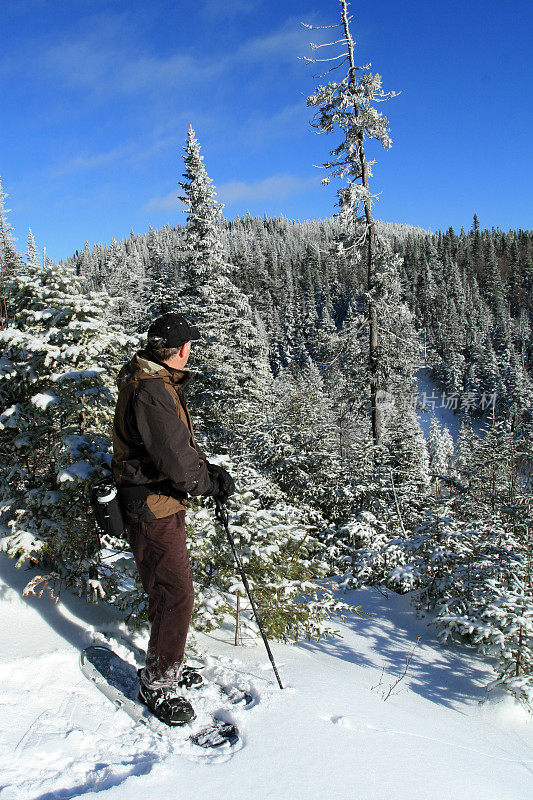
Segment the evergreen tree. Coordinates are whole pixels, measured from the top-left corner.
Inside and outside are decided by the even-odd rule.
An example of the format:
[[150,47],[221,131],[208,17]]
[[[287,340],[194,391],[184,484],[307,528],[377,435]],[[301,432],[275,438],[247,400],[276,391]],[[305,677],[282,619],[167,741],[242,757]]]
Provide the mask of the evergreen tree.
[[144,278],[143,269],[136,255],[128,255],[114,239],[106,254],[105,267],[107,275],[104,285],[113,301],[109,309],[110,318],[116,321],[118,319],[125,328],[132,331],[138,330],[146,314]]
[[340,456],[339,437],[332,403],[326,395],[318,368],[311,362],[303,367],[294,363],[280,372],[274,382],[274,397],[261,431],[257,433],[253,442],[255,450],[261,454],[262,467],[279,486],[291,497],[319,510],[328,518],[337,519],[351,507],[350,482],[347,461]]
[[3,499],[3,517],[11,532],[2,540],[2,546],[21,566],[26,562],[44,568],[45,574],[37,577],[57,592],[63,582],[81,592],[94,588],[94,572],[100,548],[88,502],[88,488],[111,460],[109,435],[116,396],[113,384],[124,352],[131,340],[106,319],[110,298],[102,293],[81,293],[81,281],[68,269],[54,265],[43,269],[28,262],[25,271],[12,278],[12,305],[15,322],[0,332],[0,339],[7,350],[1,364],[0,403],[0,446],[4,456],[0,471],[0,489]]
[[476,212],[474,215],[472,229],[472,241],[471,250],[473,265],[478,272],[481,268],[483,255],[482,252],[482,239],[480,231],[479,221]]
[[[229,504],[229,522],[238,552],[260,612],[267,635],[282,641],[295,642],[301,637],[317,640],[333,633],[330,622],[334,616],[343,616],[351,607],[339,598],[325,580],[328,573],[328,565],[324,556],[324,548],[315,532],[321,521],[320,516],[304,505],[294,506],[272,481],[242,461],[233,462],[225,458],[212,457],[214,461],[223,465],[236,477],[237,489]],[[243,638],[257,639],[258,632],[240,576],[236,571],[223,529],[214,521],[212,512],[204,506],[194,506],[190,522],[191,535],[189,544],[196,596],[194,626],[200,630],[209,630],[220,624],[223,614],[231,613],[235,618],[237,644]]]
[[30,227],[28,234],[27,248],[26,259],[26,264],[30,269],[34,269],[38,268],[39,264],[39,259],[37,251],[33,234]]
[[147,240],[148,262],[146,269],[147,282],[143,294],[143,304],[145,311],[141,318],[141,326],[149,326],[153,319],[166,313],[177,310],[176,300],[175,298],[178,288],[171,272],[164,259],[162,246],[157,232],[150,228]]
[[387,119],[372,105],[396,94],[382,91],[381,75],[368,72],[368,67],[356,67],[354,56],[354,42],[351,34],[347,0],[340,0],[341,12],[340,24],[344,32],[343,38],[327,46],[336,46],[340,43],[347,50],[326,60],[335,61],[342,57],[341,65],[347,60],[349,64],[348,72],[341,81],[319,86],[314,94],[308,97],[307,104],[319,107],[319,111],[313,124],[320,132],[331,133],[338,125],[344,138],[338,146],[331,151],[333,158],[323,166],[329,171],[322,183],[329,183],[331,177],[343,179],[347,178],[347,182],[339,191],[339,215],[347,234],[347,246],[349,250],[354,247],[357,235],[359,207],[363,206],[366,224],[359,233],[359,241],[365,252],[367,275],[368,324],[369,328],[370,404],[373,438],[377,447],[381,447],[381,414],[376,397],[380,387],[378,374],[380,368],[378,323],[375,294],[379,268],[377,262],[381,255],[372,210],[372,198],[369,185],[372,163],[367,160],[365,149],[365,139],[378,139],[386,150],[391,146]]
[[224,261],[220,232],[221,205],[216,202],[214,189],[205,169],[200,151],[200,146],[191,127],[188,134],[184,157],[186,169],[181,185],[185,194],[180,198],[186,204],[187,220],[185,241],[186,245],[186,275],[179,297],[182,310],[200,330],[201,338],[194,348],[192,362],[198,373],[198,380],[192,390],[200,418],[200,430],[230,452],[242,445],[245,436],[256,427],[258,413],[265,403],[269,391],[270,373],[264,339],[259,335],[248,299],[230,280],[230,266]]
[[433,414],[431,419],[428,446],[431,470],[438,475],[448,475],[454,450],[453,441],[448,429],[445,425],[442,431],[435,415]]
[[0,179],[0,327],[3,328],[11,322],[14,313],[11,306],[10,287],[10,282],[20,269],[20,258],[14,246],[13,230],[7,216],[10,210],[5,207],[5,202],[7,195],[3,190]]

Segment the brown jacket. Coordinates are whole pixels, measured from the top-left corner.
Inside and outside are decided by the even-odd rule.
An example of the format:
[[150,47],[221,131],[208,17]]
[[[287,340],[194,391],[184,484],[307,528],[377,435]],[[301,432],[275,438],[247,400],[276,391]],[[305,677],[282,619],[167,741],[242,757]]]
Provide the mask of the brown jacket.
[[119,496],[122,508],[127,520],[145,520],[166,517],[186,508],[188,495],[197,496],[207,494],[212,486],[206,463],[206,454],[196,445],[191,421],[183,391],[194,375],[188,370],[177,370],[155,361],[153,356],[141,349],[121,370],[117,379],[119,391],[113,426],[113,451],[112,469],[119,488]]

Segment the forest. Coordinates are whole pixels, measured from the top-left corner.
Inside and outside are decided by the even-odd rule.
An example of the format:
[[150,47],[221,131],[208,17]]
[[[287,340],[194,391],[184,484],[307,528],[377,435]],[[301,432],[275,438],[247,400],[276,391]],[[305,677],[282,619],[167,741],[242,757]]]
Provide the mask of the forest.
[[[166,311],[182,312],[203,332],[190,360],[196,377],[188,394],[198,437],[208,455],[235,475],[238,490],[229,503],[230,520],[269,635],[282,641],[334,636],[336,619],[351,611],[341,590],[365,585],[409,595],[418,613],[432,613],[441,641],[458,640],[497,660],[493,685],[502,684],[528,705],[533,701],[533,604],[531,582],[533,383],[533,231],[483,230],[475,213],[470,230],[437,232],[373,219],[364,135],[389,146],[387,119],[373,110],[372,101],[383,96],[380,75],[355,77],[353,63],[344,82],[319,87],[308,103],[319,107],[316,125],[327,131],[338,124],[345,137],[325,166],[342,182],[337,212],[327,219],[304,221],[248,215],[226,220],[192,126],[183,147],[184,173],[176,177],[187,218],[182,225],[176,196],[176,224],[92,246],[88,243],[58,264],[39,252],[30,229],[25,254],[19,254],[0,186],[1,354],[0,363],[0,516],[4,533],[0,545],[19,565],[39,568],[24,591],[57,597],[64,587],[117,606],[133,626],[146,620],[146,603],[126,541],[98,535],[88,502],[90,485],[109,468],[117,375],[121,365],[143,346],[149,322]],[[257,635],[240,582],[209,505],[196,502],[188,519],[196,599],[194,626],[210,631],[229,614],[234,617],[236,642]],[[416,375],[428,368],[438,399],[461,420],[456,442],[420,397]],[[419,418],[432,414],[429,436],[424,437]]]

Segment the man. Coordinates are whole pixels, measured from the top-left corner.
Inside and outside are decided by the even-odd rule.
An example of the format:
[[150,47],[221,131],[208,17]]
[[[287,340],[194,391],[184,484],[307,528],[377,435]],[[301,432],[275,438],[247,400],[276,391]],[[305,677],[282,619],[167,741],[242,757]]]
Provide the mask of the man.
[[224,468],[209,463],[205,454],[196,443],[184,392],[194,373],[184,369],[190,354],[191,342],[200,338],[200,332],[180,314],[169,313],[155,320],[149,328],[146,349],[139,351],[121,370],[117,380],[119,391],[113,426],[113,472],[119,488],[119,497],[128,536],[142,584],[149,597],[148,617],[151,627],[145,667],[140,671],[140,697],[159,718],[170,725],[183,724],[195,718],[193,707],[180,693],[180,687],[201,684],[201,675],[183,665],[186,639],[193,607],[194,593],[185,536],[185,515],[189,496],[210,496],[225,503],[235,489],[233,479]]

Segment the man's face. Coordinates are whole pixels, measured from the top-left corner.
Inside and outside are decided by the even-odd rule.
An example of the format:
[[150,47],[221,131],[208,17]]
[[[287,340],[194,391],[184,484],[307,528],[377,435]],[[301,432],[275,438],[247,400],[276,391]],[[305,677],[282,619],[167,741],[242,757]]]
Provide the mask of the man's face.
[[171,367],[175,369],[182,369],[187,362],[190,354],[191,346],[191,342],[187,342],[181,346],[179,352],[171,358],[163,362],[167,364]]
[[182,346],[182,356],[185,360],[183,361],[183,365],[184,367],[187,362],[191,351],[191,342],[189,341]]

